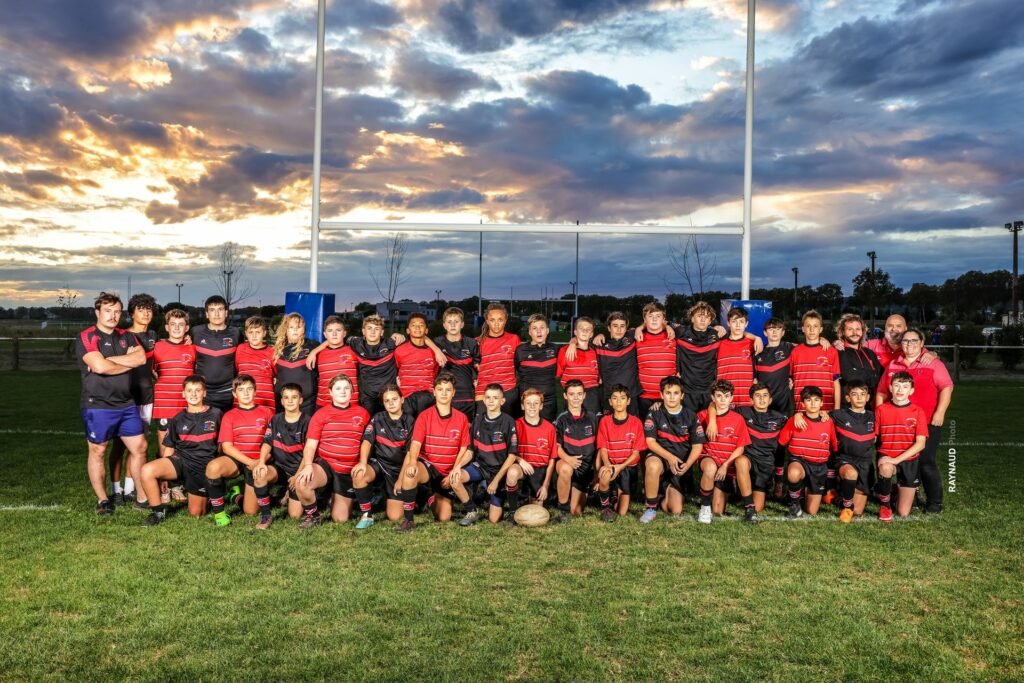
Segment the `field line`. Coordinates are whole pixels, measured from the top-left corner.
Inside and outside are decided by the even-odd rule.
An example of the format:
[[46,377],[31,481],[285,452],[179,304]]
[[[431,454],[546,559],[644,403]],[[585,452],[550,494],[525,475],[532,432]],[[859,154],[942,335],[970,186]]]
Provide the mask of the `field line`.
[[36,511],[57,511],[62,509],[62,506],[56,505],[29,505],[0,505],[0,512]]

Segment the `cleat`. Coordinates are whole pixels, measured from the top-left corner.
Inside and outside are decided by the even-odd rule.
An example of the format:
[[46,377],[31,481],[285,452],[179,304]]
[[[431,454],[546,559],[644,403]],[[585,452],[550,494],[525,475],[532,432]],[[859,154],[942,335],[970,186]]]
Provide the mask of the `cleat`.
[[652,522],[656,519],[657,513],[656,509],[651,508],[647,508],[644,512],[639,519],[639,522],[643,524],[647,524]]
[[839,516],[840,522],[844,523],[848,523],[852,522],[854,515],[853,508],[844,508],[841,512]]
[[789,505],[787,513],[785,515],[785,519],[792,520],[800,518],[803,516],[803,512],[802,508],[799,503],[793,503]]
[[132,509],[140,511],[146,511],[150,510],[150,506],[148,501],[140,501],[136,500],[132,506]]
[[113,515],[115,511],[115,507],[111,501],[107,499],[97,502],[95,509],[96,514],[100,516],[106,516]]
[[125,505],[131,505],[135,503],[137,498],[136,497],[136,491],[126,492],[124,493]]
[[213,519],[216,527],[223,527],[229,525],[231,522],[229,515],[226,512],[223,511],[213,514]]
[[460,527],[469,527],[481,519],[482,515],[481,511],[478,509],[474,509],[474,510],[467,512],[459,522]]
[[837,494],[835,490],[828,490],[824,495],[822,499],[822,504],[827,505],[832,505],[838,498]]
[[225,498],[228,503],[237,504],[241,498],[242,494],[241,488],[237,485],[233,485],[228,491]]
[[305,515],[299,525],[299,529],[305,531],[321,524],[321,518],[318,511],[313,513]]
[[775,483],[774,492],[774,498],[778,501],[782,501],[785,499],[783,482],[779,481]]
[[610,507],[602,509],[600,516],[601,521],[609,523],[615,522],[618,516],[617,512]]
[[757,524],[761,521],[755,507],[745,508],[744,521],[746,523],[753,524]]
[[893,521],[893,513],[891,507],[881,507],[879,510],[879,519],[881,522],[890,523]]
[[156,526],[164,522],[166,517],[166,513],[151,512],[150,515],[145,518],[141,524],[144,527],[151,527]]
[[697,518],[697,522],[705,524],[711,524],[712,520],[712,512],[710,506],[701,506]]
[[556,514],[551,517],[550,524],[565,524],[570,521],[570,517],[569,513],[563,510],[558,510]]
[[394,528],[396,533],[407,533],[411,532],[414,528],[415,524],[413,520],[404,519]]
[[110,498],[110,502],[116,507],[123,507],[125,504],[125,497],[123,492],[114,492]]
[[182,486],[178,486],[170,489],[169,494],[171,499],[177,502],[185,502],[187,499],[187,497]]
[[256,528],[260,530],[266,530],[271,526],[272,522],[272,516],[269,512],[261,515],[260,522],[257,524]]
[[375,522],[374,518],[368,514],[364,514],[357,523],[355,528],[358,530],[363,530],[367,529],[372,526]]

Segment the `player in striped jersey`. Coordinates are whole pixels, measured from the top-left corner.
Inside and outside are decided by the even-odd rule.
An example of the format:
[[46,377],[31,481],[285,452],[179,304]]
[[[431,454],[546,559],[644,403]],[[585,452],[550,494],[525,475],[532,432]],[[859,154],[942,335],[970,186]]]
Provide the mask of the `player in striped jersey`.
[[836,459],[840,481],[840,497],[842,508],[840,515],[840,522],[850,523],[854,516],[862,515],[867,499],[875,440],[876,422],[874,413],[868,408],[872,389],[864,380],[855,379],[846,383],[845,406],[829,412],[829,417],[834,422],[838,444]]
[[[503,482],[508,471],[515,463],[518,450],[518,440],[515,420],[501,410],[504,399],[504,392],[499,384],[491,384],[485,391],[483,401],[486,411],[477,415],[471,427],[471,443],[469,457],[473,459],[463,470],[462,482],[452,482],[456,491],[459,485],[477,482],[484,486],[489,497],[488,519],[492,523],[500,523],[503,513],[505,488]],[[470,526],[480,518],[479,510],[469,510],[460,522],[460,526]]]
[[191,331],[192,340],[196,350],[196,372],[207,380],[207,392],[206,403],[225,412],[232,407],[231,383],[236,373],[234,361],[237,347],[241,341],[241,332],[236,328],[228,326],[229,304],[221,295],[212,295],[205,300],[204,308],[208,323],[194,326]]
[[[244,514],[253,515],[259,510],[252,474],[253,469],[259,461],[261,449],[267,426],[274,414],[269,407],[255,405],[256,383],[250,375],[237,375],[232,384],[232,393],[238,405],[223,416],[219,432],[220,451],[224,454],[212,460],[205,469],[211,508],[215,525],[221,527],[230,524],[230,518],[225,511],[226,486],[224,480],[239,476],[243,477],[245,485],[242,507]],[[237,486],[233,486],[227,499],[236,503],[241,492]]]
[[[701,506],[697,522],[711,524],[713,514],[722,515],[726,506],[725,480],[728,475],[733,474],[745,509],[744,522],[757,523],[759,519],[753,500],[750,473],[750,461],[744,451],[751,443],[745,420],[735,411],[731,410],[734,388],[730,382],[718,379],[711,385],[712,407],[697,414],[705,428],[707,440],[697,460],[701,472],[700,485]],[[692,466],[693,454],[687,461]],[[714,426],[710,425],[713,412]]]
[[[761,352],[756,354],[754,360],[754,375],[757,382],[769,388],[772,398],[770,409],[781,412],[787,416],[793,414],[795,407],[790,369],[790,357],[794,344],[783,339],[785,332],[785,323],[780,319],[772,317],[766,321],[763,330],[768,343]],[[777,477],[781,482],[783,472],[781,462],[778,466]]]
[[[598,483],[597,488],[602,510],[601,521],[612,522],[627,513],[633,485],[638,475],[638,464],[640,460],[640,452],[646,449],[643,424],[636,416],[628,414],[628,405],[631,399],[627,388],[621,384],[611,388],[610,402],[613,410],[612,414],[601,417],[596,441],[597,449]],[[617,510],[611,507],[611,487],[616,486],[619,492]]]
[[888,380],[891,400],[876,406],[876,432],[878,436],[878,450],[876,491],[880,500],[879,518],[886,523],[892,521],[891,496],[893,475],[897,477],[898,492],[897,513],[904,518],[910,515],[919,481],[919,457],[927,443],[929,421],[925,410],[910,401],[915,385],[913,374],[905,371],[899,371]]
[[508,318],[507,309],[501,304],[496,302],[488,305],[485,314],[485,328],[478,340],[480,347],[480,362],[477,377],[476,398],[478,412],[484,408],[479,403],[487,386],[496,382],[502,386],[505,393],[504,411],[516,418],[521,411],[515,369],[515,352],[521,341],[517,335],[505,330]]
[[351,402],[352,382],[345,374],[339,374],[330,380],[329,387],[333,403],[316,411],[310,422],[302,461],[295,479],[296,492],[303,507],[303,519],[299,524],[300,529],[307,530],[321,523],[316,500],[318,491],[330,486],[332,492],[331,517],[334,522],[348,521],[352,510],[355,497],[351,471],[359,461],[362,438],[370,417],[364,408]]
[[464,313],[460,308],[452,307],[445,310],[443,316],[443,325],[446,333],[435,338],[434,343],[440,349],[447,361],[445,368],[455,377],[455,395],[452,406],[466,415],[468,420],[472,421],[476,413],[475,388],[475,379],[476,369],[480,362],[480,348],[477,340],[462,334],[464,323]]
[[246,374],[252,377],[256,384],[255,404],[273,409],[275,405],[274,385],[275,381],[274,350],[267,342],[268,325],[265,319],[260,316],[251,316],[245,320],[244,331],[246,341],[239,345],[235,353],[235,366],[237,374]]
[[[638,376],[637,349],[633,330],[628,329],[628,318],[624,313],[617,311],[610,313],[605,324],[609,330],[607,339],[601,334],[595,335],[592,343],[596,352],[601,385],[600,400],[600,411],[608,415],[612,412],[609,401],[609,387],[619,384],[626,386],[631,396],[629,407],[630,414],[639,416],[641,390]],[[570,361],[574,359],[576,341],[574,336],[567,345],[566,359]]]
[[506,477],[506,491],[511,516],[523,504],[524,496],[532,503],[543,505],[547,499],[554,467],[550,465],[557,455],[557,437],[553,425],[541,417],[540,413],[543,402],[543,394],[537,389],[531,388],[526,390],[522,397],[522,408],[524,416],[516,421],[518,448],[516,462],[508,470]]
[[155,375],[153,419],[157,421],[158,431],[158,443],[162,443],[170,421],[173,417],[186,408],[186,401],[182,393],[183,379],[193,374],[196,355],[194,346],[185,342],[189,329],[188,313],[180,309],[171,309],[165,313],[165,327],[169,339],[157,341],[153,351],[153,371]]
[[734,387],[733,401],[734,408],[752,406],[750,390],[754,378],[753,359],[756,354],[754,341],[745,334],[749,319],[746,309],[734,307],[727,312],[728,335],[719,341],[717,356],[717,379],[723,379],[732,383]]
[[688,324],[674,326],[679,372],[683,385],[685,406],[695,411],[706,409],[711,403],[711,385],[715,378],[717,367],[717,359],[720,340],[727,333],[722,326],[711,326],[715,319],[715,312],[705,301],[699,301],[687,311]]
[[641,389],[639,404],[639,414],[647,415],[652,405],[660,399],[660,382],[664,377],[678,375],[678,360],[675,345],[675,332],[671,327],[667,327],[665,309],[661,302],[653,301],[644,306],[643,311],[644,326],[634,331],[639,382]]
[[397,382],[403,397],[404,410],[414,418],[434,403],[432,391],[433,380],[438,370],[438,362],[435,356],[435,346],[427,343],[427,320],[423,314],[414,313],[409,316],[407,327],[408,339],[396,347],[394,357],[397,370]]
[[323,328],[324,342],[309,354],[306,361],[307,368],[317,368],[318,384],[316,406],[321,407],[332,404],[328,386],[331,379],[338,374],[344,374],[353,381],[352,402],[359,403],[359,388],[357,379],[358,369],[358,358],[351,346],[345,343],[347,330],[343,320],[338,315],[331,315],[325,319]]
[[600,416],[584,410],[586,391],[581,380],[571,380],[566,383],[564,396],[567,409],[557,417],[554,424],[558,442],[558,459],[556,464],[558,513],[552,520],[556,523],[566,523],[570,515],[582,516],[588,493],[595,480],[596,442]]
[[841,375],[837,351],[830,346],[823,346],[821,342],[822,318],[817,311],[811,310],[802,315],[802,329],[806,341],[793,349],[790,357],[794,396],[797,410],[803,409],[798,400],[804,387],[816,387],[821,391],[823,403],[822,410],[830,410],[836,407],[836,401],[840,394],[840,379]]
[[755,381],[750,390],[751,406],[741,406],[735,410],[745,420],[751,443],[744,452],[751,465],[751,484],[755,509],[759,514],[763,509],[766,501],[768,488],[776,471],[778,480],[781,486],[783,470],[780,458],[782,450],[778,443],[778,437],[787,420],[787,416],[779,411],[771,409],[772,396],[768,386]]
[[[429,485],[432,493],[432,511],[437,522],[451,520],[453,491],[452,481],[462,481],[463,468],[468,462],[470,431],[468,422],[464,414],[452,408],[455,386],[454,376],[447,372],[440,372],[434,381],[435,404],[417,417],[411,441],[402,469],[401,488],[397,491],[402,497],[405,518],[394,530],[404,534],[414,528],[413,514],[417,489],[422,485]],[[461,502],[475,505],[470,498]]]
[[521,343],[515,349],[515,368],[518,378],[518,390],[521,397],[528,388],[539,389],[543,395],[543,405],[540,416],[552,422],[556,416],[556,386],[557,372],[560,355],[554,344],[548,342],[549,329],[547,317],[542,314],[532,314],[528,320],[529,341]]
[[[315,412],[318,385],[317,372],[309,368],[306,362],[310,353],[317,345],[305,335],[306,328],[304,318],[298,313],[289,313],[284,316],[276,332],[273,355],[276,380],[281,386],[291,383],[297,384],[302,388],[303,396],[302,412],[311,415]],[[279,392],[275,400],[279,403]]]
[[683,512],[685,487],[682,477],[689,469],[689,462],[698,460],[706,439],[703,428],[696,414],[682,405],[683,395],[682,380],[675,375],[661,380],[661,406],[650,410],[644,422],[645,439],[649,454],[645,461],[645,483],[646,509],[640,519],[640,523],[649,523],[656,519],[658,500],[664,494],[663,508],[671,514],[679,515]]
[[384,321],[379,315],[365,316],[362,325],[362,337],[352,337],[348,343],[356,354],[359,365],[358,371],[359,395],[358,403],[371,415],[384,409],[380,397],[384,387],[397,381],[397,368],[394,361],[394,352],[396,344],[395,338],[384,338]]
[[593,320],[587,317],[581,317],[576,320],[572,359],[569,358],[569,346],[563,347],[558,353],[557,374],[564,388],[570,380],[576,379],[582,382],[586,391],[586,395],[584,408],[591,414],[600,415],[602,411],[598,359],[595,347],[591,345],[595,328]]
[[787,447],[788,459],[786,470],[789,498],[786,519],[795,519],[802,516],[801,498],[806,487],[806,512],[813,516],[817,514],[826,485],[827,464],[831,454],[838,446],[833,422],[823,416],[823,392],[817,386],[806,386],[801,391],[800,399],[803,406],[804,429],[800,429],[795,425],[796,416],[789,419],[779,435],[779,445]]
[[402,394],[398,386],[390,385],[383,390],[381,398],[386,409],[374,415],[364,431],[360,452],[360,462],[351,470],[356,498],[362,515],[356,527],[361,531],[375,524],[372,514],[373,484],[379,481],[386,499],[386,516],[391,521],[399,521],[403,516],[403,501],[398,491],[398,485],[410,438],[414,430],[415,418],[404,410]]
[[296,475],[301,462],[306,437],[311,417],[301,412],[302,397],[301,386],[286,383],[281,389],[281,399],[283,411],[272,417],[263,437],[259,460],[252,470],[253,485],[261,515],[257,529],[267,529],[272,521],[268,485],[282,480],[289,482],[287,510],[289,518],[298,519],[302,514],[302,507],[290,480]]

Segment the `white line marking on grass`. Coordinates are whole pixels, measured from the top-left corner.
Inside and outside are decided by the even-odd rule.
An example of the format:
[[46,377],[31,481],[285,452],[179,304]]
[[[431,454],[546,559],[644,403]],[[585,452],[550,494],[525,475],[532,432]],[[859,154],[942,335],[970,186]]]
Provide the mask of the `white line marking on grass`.
[[[792,523],[824,523],[828,522],[839,523],[839,518],[835,515],[824,515],[812,516],[807,514],[795,519],[788,519],[781,515],[767,515],[759,513],[759,518],[762,522],[766,521]],[[906,518],[901,518],[894,515],[893,523],[914,522],[925,522],[929,521],[927,517],[920,515],[916,515]],[[882,523],[878,516],[870,516],[866,515],[859,517],[855,517],[852,523]],[[740,522],[745,521],[741,515],[724,517],[714,517],[712,525],[721,522]],[[686,520],[696,522],[696,515],[682,515]]]
[[4,505],[0,506],[0,512],[36,511],[55,511],[63,509],[58,505]]
[[84,436],[84,432],[80,431],[48,430],[29,430],[1,429],[0,434],[23,435],[65,435]]
[[963,446],[970,447],[998,447],[1017,448],[1024,447],[1024,442],[962,442],[958,441],[954,443],[942,442],[941,445],[959,447]]

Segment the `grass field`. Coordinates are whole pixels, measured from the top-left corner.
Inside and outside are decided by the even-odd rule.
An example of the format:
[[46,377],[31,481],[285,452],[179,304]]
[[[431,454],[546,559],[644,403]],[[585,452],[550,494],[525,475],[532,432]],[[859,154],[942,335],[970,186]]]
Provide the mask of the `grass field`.
[[958,388],[948,421],[955,425],[956,492],[947,494],[946,513],[885,526],[870,520],[845,526],[826,514],[813,521],[782,522],[777,506],[756,529],[725,519],[705,528],[689,514],[642,527],[633,516],[606,526],[591,514],[568,525],[532,530],[422,522],[410,536],[398,536],[384,523],[356,536],[352,525],[327,525],[304,534],[285,519],[259,534],[252,519],[238,518],[226,529],[179,514],[157,529],[139,528],[142,514],[124,510],[99,520],[85,474],[85,448],[77,415],[77,374],[68,371],[0,373],[0,642],[0,679],[411,680],[496,681],[704,680],[851,681],[1024,680],[1024,537],[1019,519],[1024,473],[1024,429],[1015,421],[1021,386],[1009,383],[971,383]]

